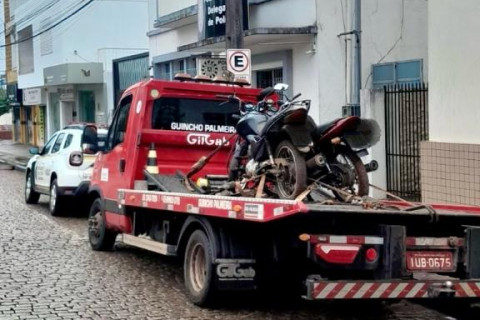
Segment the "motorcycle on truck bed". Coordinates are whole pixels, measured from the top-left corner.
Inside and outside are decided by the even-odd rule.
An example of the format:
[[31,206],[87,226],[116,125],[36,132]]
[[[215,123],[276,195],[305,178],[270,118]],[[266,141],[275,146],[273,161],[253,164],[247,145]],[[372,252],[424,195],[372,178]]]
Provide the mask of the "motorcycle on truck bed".
[[[308,180],[304,190],[291,199],[281,199],[271,185],[272,194],[265,190],[268,179],[260,177],[252,194],[243,194],[248,181],[236,179],[228,182],[228,166],[234,147],[235,127],[238,121],[233,115],[238,113],[238,102],[224,98],[232,95],[256,106],[261,99],[260,90],[236,84],[201,83],[185,80],[181,81],[148,80],[134,85],[126,90],[116,109],[108,135],[105,150],[99,154],[94,165],[89,196],[89,240],[93,250],[111,250],[117,238],[126,244],[163,254],[182,258],[186,293],[193,303],[202,306],[210,305],[220,293],[239,290],[254,290],[266,284],[296,283],[301,286],[303,297],[310,300],[341,299],[451,298],[453,299],[480,298],[480,208],[471,206],[413,204],[399,201],[379,201],[358,193],[333,186],[335,193],[350,192],[348,196],[339,198],[332,192],[330,198],[314,196],[318,179]],[[274,154],[273,164],[282,162],[280,153]]]

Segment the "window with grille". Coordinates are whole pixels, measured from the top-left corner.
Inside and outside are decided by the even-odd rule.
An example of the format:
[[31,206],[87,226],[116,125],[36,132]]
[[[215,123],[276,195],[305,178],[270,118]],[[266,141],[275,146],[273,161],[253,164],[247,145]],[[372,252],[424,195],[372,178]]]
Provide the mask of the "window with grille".
[[257,87],[261,88],[272,87],[277,83],[282,83],[283,81],[283,69],[281,68],[275,68],[277,69],[261,70],[257,71],[256,73]]
[[374,88],[382,87],[386,85],[403,84],[420,83],[423,79],[422,68],[423,64],[421,59],[417,60],[413,60],[378,64],[372,66],[372,84]]

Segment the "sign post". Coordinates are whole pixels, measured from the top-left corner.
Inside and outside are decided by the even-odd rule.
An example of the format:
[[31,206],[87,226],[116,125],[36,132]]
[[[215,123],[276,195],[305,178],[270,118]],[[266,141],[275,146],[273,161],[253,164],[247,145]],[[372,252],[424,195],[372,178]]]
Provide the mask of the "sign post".
[[251,53],[250,49],[227,49],[227,70],[234,74],[235,79],[242,79],[246,80],[251,84]]

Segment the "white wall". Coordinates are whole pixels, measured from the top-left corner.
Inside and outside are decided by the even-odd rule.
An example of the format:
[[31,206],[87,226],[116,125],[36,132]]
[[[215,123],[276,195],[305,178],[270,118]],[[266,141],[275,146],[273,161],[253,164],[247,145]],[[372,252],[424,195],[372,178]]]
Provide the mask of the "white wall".
[[[385,122],[384,92],[382,89],[378,90],[371,90],[367,89],[361,91],[361,97],[362,113],[363,117],[370,119],[375,119],[379,125],[381,132],[380,141],[369,150],[369,155],[362,159],[364,163],[368,163],[372,160],[377,160],[379,168],[376,171],[369,173],[369,179],[370,183],[384,190],[387,190],[386,151]],[[369,194],[375,198],[385,198],[387,194],[371,187]]]
[[[148,0],[105,0],[103,1],[96,1],[63,23],[52,29],[52,39],[53,53],[46,55],[40,55],[40,37],[34,38],[34,56],[35,72],[27,75],[19,75],[19,88],[24,88],[40,86],[44,85],[43,68],[64,63],[79,62],[103,62],[98,49],[111,48],[122,50],[131,48],[148,49],[148,38],[146,34],[148,27]],[[53,14],[51,10],[36,16],[26,24],[16,26],[18,31],[29,24],[33,25],[34,35],[40,30],[40,22],[48,16]],[[55,14],[60,10],[64,10],[72,5],[77,0],[63,0],[55,6]],[[21,15],[35,1],[31,0],[16,10],[16,18]],[[106,63],[111,64],[111,59]]]
[[[428,2],[424,0],[362,0],[362,87],[371,88],[371,66],[378,63],[399,61],[415,59],[423,59],[423,74],[425,82],[428,78],[428,6]],[[436,2],[436,0],[429,2]]]
[[9,113],[4,114],[1,116],[0,117],[0,125],[12,125],[12,112],[7,112]]
[[316,18],[315,13],[316,4],[315,0],[276,0],[257,5],[253,5],[249,7],[249,27],[252,28],[291,27],[301,27],[314,25]]
[[[423,0],[390,0],[386,1],[372,0],[362,0],[361,32],[362,60],[362,88],[371,88],[371,69],[373,64],[416,59],[424,59],[424,80],[428,80],[427,59],[427,2]],[[317,0],[317,22],[318,32],[315,57],[317,62],[316,77],[318,77],[318,90],[317,95],[320,107],[320,121],[324,122],[341,116],[342,106],[349,102],[349,82],[351,69],[351,55],[355,39],[353,35],[338,38],[339,34],[353,30],[353,0]],[[309,77],[312,71],[307,76]]]
[[[178,47],[186,44],[193,43],[198,41],[197,26],[196,22],[193,24],[187,25],[180,28],[171,30],[149,38],[150,46],[150,57],[153,57],[169,53],[176,52]],[[200,48],[196,51],[207,51]]]
[[157,6],[158,16],[163,16],[190,6],[198,4],[198,0],[173,0],[175,1],[169,0],[156,0]]
[[430,73],[429,96],[429,125],[430,135],[429,140],[440,142],[473,143],[478,144],[480,132],[479,119],[480,119],[479,96],[480,81],[477,71],[480,64],[480,47],[478,33],[480,26],[480,2],[476,0],[451,1],[447,0],[429,1],[429,53]]

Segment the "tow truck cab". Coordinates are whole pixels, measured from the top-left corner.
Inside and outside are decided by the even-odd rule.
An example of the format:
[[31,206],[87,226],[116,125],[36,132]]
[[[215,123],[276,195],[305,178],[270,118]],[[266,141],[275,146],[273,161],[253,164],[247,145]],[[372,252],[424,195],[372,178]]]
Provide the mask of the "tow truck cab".
[[234,133],[235,119],[231,116],[239,113],[238,103],[229,102],[227,97],[234,94],[246,102],[256,103],[259,90],[235,85],[222,85],[218,84],[174,81],[148,80],[137,84],[126,90],[116,108],[106,141],[105,151],[100,154],[95,162],[90,191],[104,199],[108,227],[123,232],[129,232],[132,225],[126,216],[112,215],[108,212],[117,212],[115,203],[118,189],[133,189],[136,181],[144,179],[144,171],[149,149],[153,144],[156,149],[159,173],[173,175],[178,171],[187,172],[198,159],[225,143],[221,150],[213,156],[208,165],[196,175],[227,175],[227,159],[235,139],[225,142]]

